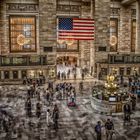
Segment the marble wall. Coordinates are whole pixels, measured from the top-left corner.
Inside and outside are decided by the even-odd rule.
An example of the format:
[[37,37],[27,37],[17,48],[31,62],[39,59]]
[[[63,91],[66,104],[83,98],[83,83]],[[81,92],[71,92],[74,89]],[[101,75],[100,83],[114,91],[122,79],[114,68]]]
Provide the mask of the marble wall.
[[[68,0],[1,0],[0,3],[0,54],[9,54],[9,28],[8,17],[10,13],[8,13],[6,3],[11,3],[23,4],[28,3],[33,4],[37,4],[38,6],[37,12],[31,12],[31,14],[35,14],[37,19],[37,45],[38,49],[36,54],[46,54],[50,57],[56,61],[56,57],[58,53],[56,53],[57,37],[57,16],[77,16],[83,18],[87,18],[91,17],[95,19],[95,41],[79,41],[79,50],[78,55],[81,66],[88,65],[89,67],[94,65],[93,63],[99,63],[97,62],[107,63],[108,61],[109,47],[110,49],[109,38],[109,23],[111,15],[111,8],[112,6],[110,0],[70,0],[70,4]],[[120,2],[116,2],[113,7],[118,9],[119,14],[114,17],[118,18],[118,53],[130,53],[131,43],[131,27],[132,13],[132,9],[136,8],[135,4],[126,7],[120,4]],[[44,47],[52,47],[52,52],[44,52]],[[99,51],[99,47],[106,47],[106,51]],[[93,6],[93,9],[91,9],[91,2]],[[95,49],[91,51],[91,47]],[[96,61],[91,61],[92,58]],[[21,12],[27,12],[26,10]],[[72,52],[74,54],[78,52]],[[95,55],[92,54],[95,53]],[[65,56],[65,51],[64,54]]]

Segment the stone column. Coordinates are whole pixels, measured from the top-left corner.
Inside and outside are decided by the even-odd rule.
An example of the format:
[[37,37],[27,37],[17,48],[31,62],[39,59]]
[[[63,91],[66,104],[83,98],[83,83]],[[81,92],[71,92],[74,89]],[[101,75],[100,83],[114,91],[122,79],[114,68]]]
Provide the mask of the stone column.
[[[95,48],[96,52],[95,50],[95,55],[94,59],[95,63],[100,62],[107,62],[108,60],[109,43],[109,29],[110,13],[110,0],[95,0],[95,11],[94,15],[95,25]],[[105,52],[98,51],[99,49],[99,47],[106,47],[106,52],[104,51]]]
[[124,67],[124,76],[127,76],[127,67]]
[[13,79],[13,72],[11,70],[9,73],[10,76],[9,79]]
[[1,78],[3,81],[4,77],[4,71],[1,71]]
[[18,79],[22,79],[21,72],[21,70],[18,70]]
[[[94,76],[95,72],[95,48],[94,41],[91,41],[90,44],[90,74]],[[91,19],[95,18],[94,17],[94,12],[95,8],[94,10],[95,5],[95,1],[93,0],[91,0]]]
[[131,10],[130,6],[127,7],[123,6],[122,8],[121,6],[120,13],[120,30],[118,36],[119,39],[118,52],[123,53],[130,53],[131,49]]
[[140,54],[140,1],[138,0],[137,0],[136,7],[136,13],[137,11],[136,16],[136,29],[137,27],[136,32],[136,45],[135,52],[136,54]]
[[[90,41],[88,40],[84,41],[86,40],[81,40],[79,41],[80,51],[80,56],[81,66],[82,68],[85,67],[89,68],[90,57],[91,53],[90,54],[90,49],[91,45],[90,47]],[[86,5],[86,2],[83,0],[81,2],[81,9],[80,18],[87,18],[91,17],[91,12],[90,14],[91,10],[90,5]]]

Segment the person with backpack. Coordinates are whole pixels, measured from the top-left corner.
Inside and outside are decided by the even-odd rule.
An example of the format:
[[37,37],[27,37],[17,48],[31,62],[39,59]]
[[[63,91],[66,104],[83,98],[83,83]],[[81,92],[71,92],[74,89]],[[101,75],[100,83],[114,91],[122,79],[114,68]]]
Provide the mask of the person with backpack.
[[101,123],[102,122],[98,121],[95,127],[96,136],[97,140],[101,140],[102,138],[102,128]]
[[113,122],[109,119],[108,118],[105,124],[106,134],[106,140],[112,140],[113,130],[114,132],[114,126]]

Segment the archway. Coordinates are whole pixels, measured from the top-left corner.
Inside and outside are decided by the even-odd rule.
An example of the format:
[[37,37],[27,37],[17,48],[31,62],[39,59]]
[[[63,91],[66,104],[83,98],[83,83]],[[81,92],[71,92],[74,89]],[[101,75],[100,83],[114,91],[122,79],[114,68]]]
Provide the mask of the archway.
[[58,79],[67,79],[75,77],[73,76],[77,68],[78,57],[74,56],[58,56],[57,59],[56,63],[57,61],[57,75]]

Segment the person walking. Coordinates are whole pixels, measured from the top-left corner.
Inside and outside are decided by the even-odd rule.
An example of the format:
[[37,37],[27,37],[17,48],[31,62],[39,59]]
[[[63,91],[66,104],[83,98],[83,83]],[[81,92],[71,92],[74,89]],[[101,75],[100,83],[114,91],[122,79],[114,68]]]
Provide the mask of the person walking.
[[109,119],[108,118],[105,124],[106,134],[106,140],[112,140],[113,133],[114,129],[114,125],[112,121]]
[[53,119],[54,125],[54,129],[58,129],[58,124],[59,114],[59,110],[56,104],[55,104],[52,117]]
[[130,122],[131,108],[129,104],[125,104],[123,109],[124,113],[124,124],[126,121]]
[[136,105],[136,98],[134,94],[131,96],[132,109],[134,111],[135,111]]
[[101,123],[102,122],[98,121],[95,127],[96,136],[96,140],[102,140],[102,128]]
[[46,116],[46,121],[48,128],[50,125],[50,115],[51,117],[50,109],[47,109]]
[[36,105],[36,114],[39,119],[41,115],[41,104],[38,102]]

